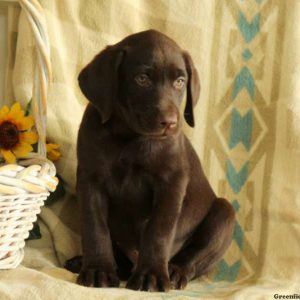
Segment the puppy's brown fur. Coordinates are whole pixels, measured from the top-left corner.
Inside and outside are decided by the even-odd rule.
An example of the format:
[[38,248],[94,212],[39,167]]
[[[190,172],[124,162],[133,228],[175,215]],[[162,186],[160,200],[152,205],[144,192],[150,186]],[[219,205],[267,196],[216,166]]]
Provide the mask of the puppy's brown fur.
[[119,285],[119,279],[128,279],[127,287],[135,290],[166,291],[172,286],[176,288],[184,288],[188,281],[208,272],[220,259],[231,242],[235,220],[233,207],[224,199],[216,197],[204,174],[199,160],[192,146],[181,130],[182,119],[179,112],[179,107],[185,92],[187,99],[184,116],[190,126],[194,126],[193,107],[198,100],[200,88],[198,74],[188,53],[180,49],[174,41],[159,32],[151,30],[129,36],[117,44],[108,47],[95,57],[92,62],[83,69],[79,76],[79,84],[83,93],[90,101],[83,118],[78,136],[78,156],[77,193],[81,203],[83,258],[78,257],[68,262],[66,267],[73,270],[80,268],[78,284],[98,287]]

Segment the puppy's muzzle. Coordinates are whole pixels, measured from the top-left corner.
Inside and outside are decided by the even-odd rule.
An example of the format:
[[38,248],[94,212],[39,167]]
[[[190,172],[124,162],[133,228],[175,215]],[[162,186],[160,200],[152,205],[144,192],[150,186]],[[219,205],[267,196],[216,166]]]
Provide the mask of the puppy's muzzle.
[[159,125],[163,136],[166,136],[174,134],[177,130],[178,126],[178,114],[175,112],[169,112],[162,114],[159,118]]
[[172,113],[167,114],[162,117],[161,116],[160,124],[161,128],[165,129],[171,129],[176,127],[178,122],[178,118],[177,114],[172,112]]

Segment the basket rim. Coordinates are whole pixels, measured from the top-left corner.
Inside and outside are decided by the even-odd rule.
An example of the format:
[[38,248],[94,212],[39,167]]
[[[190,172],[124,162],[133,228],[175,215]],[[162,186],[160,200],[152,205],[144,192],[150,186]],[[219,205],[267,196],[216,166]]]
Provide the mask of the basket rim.
[[[50,194],[50,192],[43,192],[41,193],[26,193],[22,194],[8,195],[0,195],[0,202],[2,202],[4,201],[3,197],[4,198],[7,200],[15,200],[21,196],[23,197],[21,198],[31,198],[44,197],[44,196],[48,197]],[[0,209],[3,208],[4,210],[4,207],[0,205]],[[24,199],[25,201],[28,199]]]
[[58,179],[56,176],[56,169],[53,163],[48,159],[36,153],[32,153],[25,158],[18,161],[18,164],[4,164],[0,165],[0,199],[15,199],[19,197],[24,199],[28,197],[28,195],[48,195],[48,191],[54,191],[58,183]]

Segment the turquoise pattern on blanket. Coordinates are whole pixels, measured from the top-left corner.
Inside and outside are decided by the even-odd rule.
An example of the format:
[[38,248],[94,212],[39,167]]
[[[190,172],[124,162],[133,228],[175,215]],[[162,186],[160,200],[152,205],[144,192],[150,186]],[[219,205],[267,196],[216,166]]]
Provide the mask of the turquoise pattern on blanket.
[[221,260],[221,261],[218,265],[219,271],[217,275],[215,276],[214,280],[217,281],[228,281],[232,282],[235,281],[239,273],[241,265],[241,260],[237,261],[232,265],[227,264],[225,260]]
[[[255,56],[254,49],[251,45],[260,31],[261,23],[261,13],[255,13],[250,21],[240,9],[237,16],[237,27],[245,44],[241,51],[239,56],[242,66],[237,71],[233,79],[231,95],[231,100],[236,102],[239,98],[239,103],[232,107],[230,114],[231,118],[230,125],[228,129],[228,149],[233,152],[237,146],[242,144],[245,150],[249,153],[251,146],[253,129],[254,113],[253,109],[249,109],[242,114],[238,106],[249,101],[255,101],[256,95],[256,87],[255,80],[251,71],[250,65],[248,65]],[[226,169],[226,176],[228,184],[236,195],[236,199],[232,199],[232,204],[238,216],[242,199],[238,196],[247,182],[249,173],[249,160],[247,159],[243,162],[236,163],[230,151],[225,161]],[[218,264],[218,271],[214,277],[214,281],[226,281],[233,282],[238,278],[242,265],[241,257],[237,257],[236,261],[230,264],[225,258]],[[244,250],[244,233],[243,228],[237,219],[234,229],[233,241],[241,252]],[[263,0],[255,0],[258,8]],[[246,90],[246,96],[241,97],[240,92]],[[241,166],[238,170],[237,165]]]
[[229,148],[232,149],[239,143],[241,142],[245,147],[249,152],[251,145],[252,128],[253,110],[249,110],[244,116],[241,116],[239,112],[235,109],[233,109],[232,114],[230,134],[229,144]]
[[253,101],[255,98],[255,85],[253,77],[248,67],[246,65],[245,68],[244,66],[236,77],[234,83],[233,91],[232,96],[233,101],[244,87],[245,88]]
[[237,222],[236,222],[234,230],[233,238],[236,242],[241,251],[243,250],[244,240],[243,230],[242,229],[239,223]]
[[259,13],[255,15],[251,22],[249,23],[243,13],[240,11],[239,23],[238,23],[240,31],[244,39],[247,43],[251,42],[254,37],[256,36],[260,29],[260,15]]
[[247,48],[243,51],[242,56],[243,60],[246,61],[247,61],[251,59],[253,55],[251,51]]
[[245,162],[241,169],[238,171],[237,171],[230,160],[228,160],[227,163],[227,176],[228,182],[231,187],[236,194],[240,192],[241,189],[245,183],[248,177],[248,167],[249,161]]

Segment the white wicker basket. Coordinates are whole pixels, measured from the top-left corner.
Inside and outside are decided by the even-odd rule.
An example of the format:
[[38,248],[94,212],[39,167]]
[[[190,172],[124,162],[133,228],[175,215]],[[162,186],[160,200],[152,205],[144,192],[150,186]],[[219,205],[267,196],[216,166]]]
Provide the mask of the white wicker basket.
[[58,181],[55,175],[56,171],[53,163],[46,158],[46,100],[49,82],[51,77],[50,52],[45,19],[42,8],[36,0],[18,0],[27,17],[36,41],[37,57],[34,82],[32,105],[36,128],[39,136],[38,147],[38,154],[31,154],[25,159],[18,160],[18,164],[4,164],[0,165],[0,269],[9,269],[17,267],[23,259],[25,242],[23,241],[27,238],[40,209],[50,192],[55,190]]

